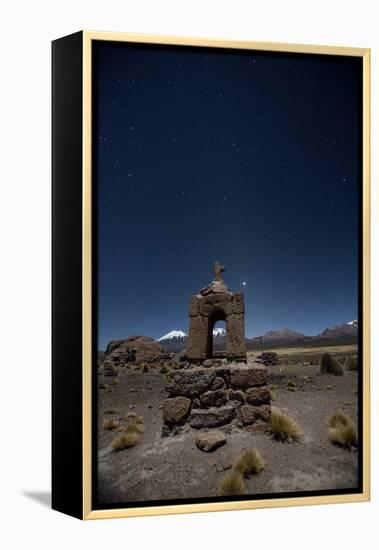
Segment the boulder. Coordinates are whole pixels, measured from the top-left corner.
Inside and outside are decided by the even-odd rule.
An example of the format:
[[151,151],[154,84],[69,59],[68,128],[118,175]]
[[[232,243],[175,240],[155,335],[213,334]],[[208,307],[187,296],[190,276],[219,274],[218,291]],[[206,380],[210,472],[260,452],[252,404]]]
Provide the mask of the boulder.
[[246,399],[248,404],[255,405],[261,405],[270,403],[270,392],[267,386],[252,388],[248,388],[246,391]]
[[196,439],[196,444],[199,449],[205,452],[212,452],[218,448],[226,443],[226,437],[222,432],[218,431],[211,431],[209,432],[204,432],[198,435]]
[[253,424],[258,421],[269,423],[271,414],[271,409],[269,405],[256,406],[245,404],[240,408],[240,412],[241,418],[243,425],[249,425]]
[[162,350],[161,345],[152,338],[144,336],[132,336],[123,340],[114,340],[109,343],[105,352],[105,361],[115,364],[124,364],[129,362],[140,363],[158,360],[162,354]]
[[190,423],[191,427],[199,429],[200,428],[209,428],[218,427],[229,423],[235,418],[236,414],[236,407],[232,406],[225,406],[223,407],[214,408],[206,409],[192,409]]
[[230,381],[232,389],[240,389],[244,390],[250,387],[261,386],[266,385],[267,370],[263,367],[235,367],[230,370]]
[[163,404],[163,421],[167,424],[176,425],[185,423],[186,419],[189,414],[191,406],[191,400],[185,397],[175,397],[166,399]]

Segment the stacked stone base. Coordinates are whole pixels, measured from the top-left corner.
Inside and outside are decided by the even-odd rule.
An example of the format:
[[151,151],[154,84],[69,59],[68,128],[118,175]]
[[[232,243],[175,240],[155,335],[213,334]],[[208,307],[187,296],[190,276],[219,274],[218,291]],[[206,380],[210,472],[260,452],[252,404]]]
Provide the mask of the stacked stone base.
[[266,430],[270,419],[271,410],[270,403],[270,394],[267,384],[267,373],[265,367],[253,366],[224,365],[209,368],[197,367],[186,370],[177,370],[169,373],[166,387],[169,397],[163,402],[163,436],[174,435],[187,425],[195,429],[208,429],[218,428],[230,431],[233,427],[246,429],[250,431]]

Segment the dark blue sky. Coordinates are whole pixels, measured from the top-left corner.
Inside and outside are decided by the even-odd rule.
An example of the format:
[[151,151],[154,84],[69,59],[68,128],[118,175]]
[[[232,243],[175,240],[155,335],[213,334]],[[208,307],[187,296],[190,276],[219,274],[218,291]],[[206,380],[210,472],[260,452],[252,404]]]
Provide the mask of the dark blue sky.
[[360,184],[360,111],[361,61],[355,58],[309,56],[119,44],[104,42],[95,46],[95,141],[98,197],[98,304],[99,348],[104,348],[108,340],[140,333],[157,338],[172,329],[188,330],[188,298],[213,279],[212,264],[217,259],[226,265],[225,280],[232,290],[245,292],[247,337],[284,327],[315,335],[331,325],[357,318],[358,214],[358,191]]

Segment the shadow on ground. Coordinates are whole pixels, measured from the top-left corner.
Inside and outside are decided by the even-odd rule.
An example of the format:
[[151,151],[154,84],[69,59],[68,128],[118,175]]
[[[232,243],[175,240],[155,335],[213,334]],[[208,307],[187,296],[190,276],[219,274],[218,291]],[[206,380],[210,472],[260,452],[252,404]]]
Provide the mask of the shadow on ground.
[[51,493],[46,491],[23,491],[23,496],[27,497],[42,505],[46,507],[50,507],[51,505]]

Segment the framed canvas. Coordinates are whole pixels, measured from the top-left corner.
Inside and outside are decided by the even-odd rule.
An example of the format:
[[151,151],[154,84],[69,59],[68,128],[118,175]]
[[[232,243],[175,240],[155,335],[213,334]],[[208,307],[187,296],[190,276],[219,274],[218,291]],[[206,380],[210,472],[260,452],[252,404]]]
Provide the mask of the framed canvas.
[[53,267],[52,508],[83,519],[362,501],[369,499],[369,49],[228,41],[84,31],[53,41]]

